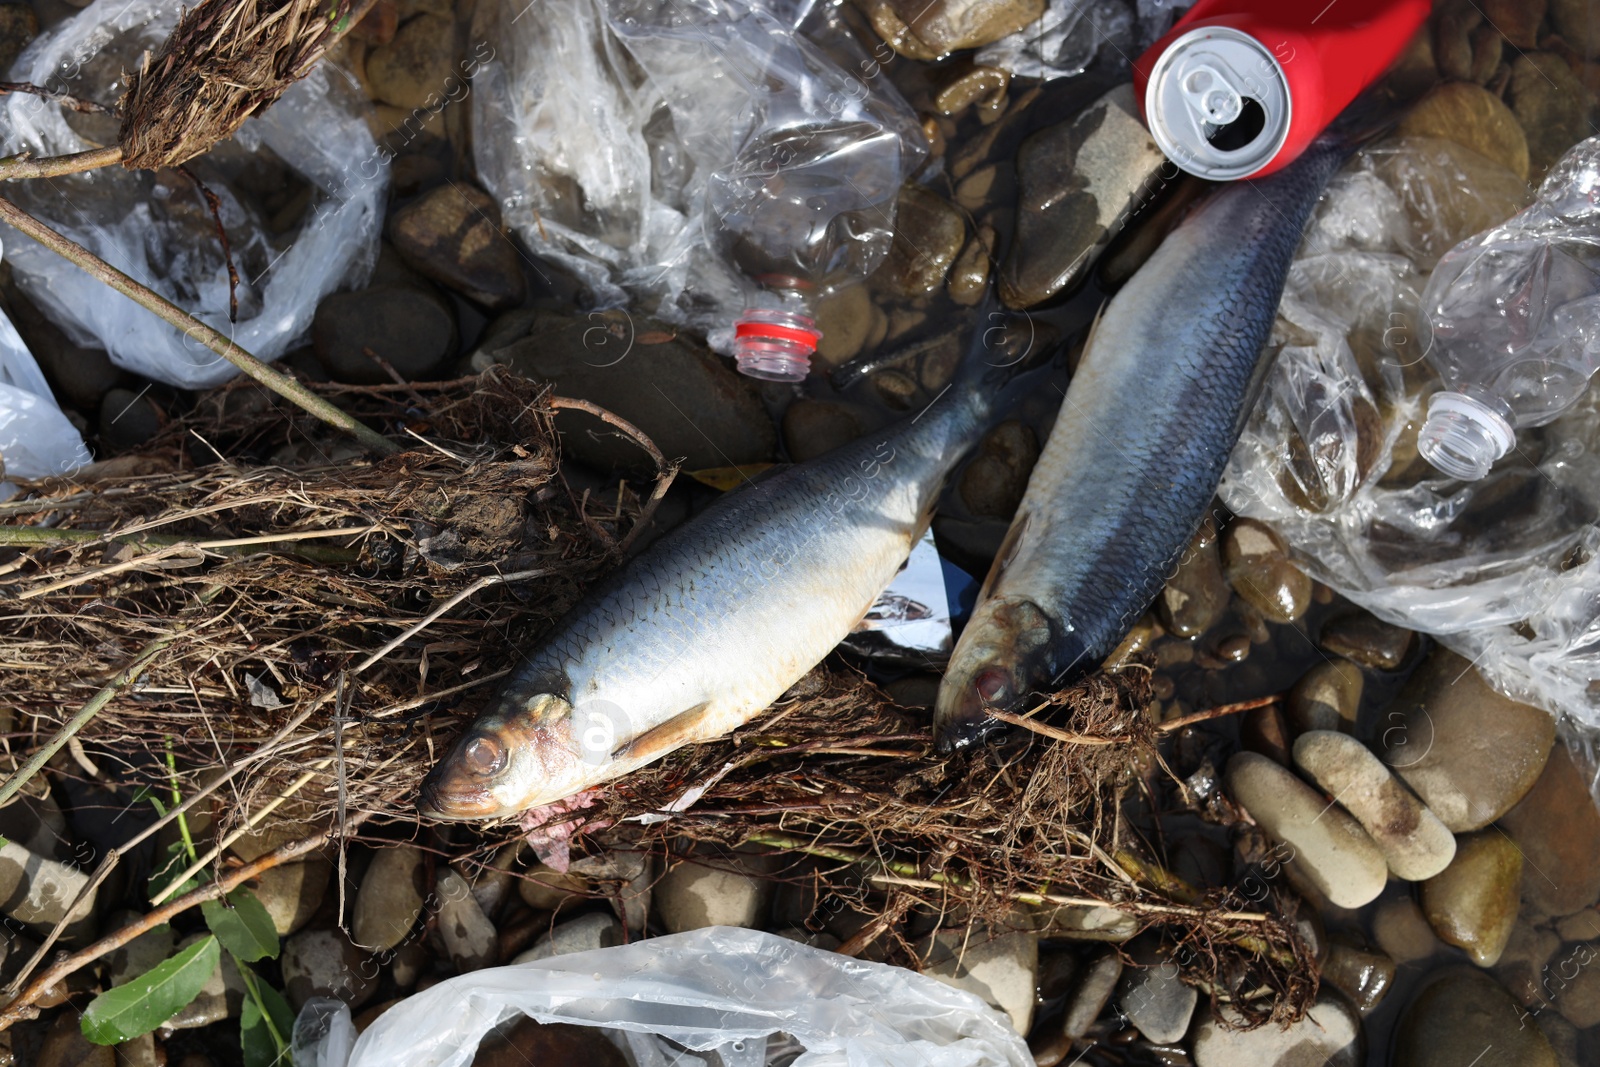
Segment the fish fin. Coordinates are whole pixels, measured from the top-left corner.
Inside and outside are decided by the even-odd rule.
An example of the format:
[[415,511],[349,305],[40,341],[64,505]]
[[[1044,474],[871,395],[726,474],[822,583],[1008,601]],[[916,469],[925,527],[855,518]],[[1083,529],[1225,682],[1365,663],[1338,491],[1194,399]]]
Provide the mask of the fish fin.
[[1104,315],[1110,303],[1109,297],[1100,304],[1091,323],[1083,344],[1081,351],[1087,353],[1090,349],[1100,326]]
[[612,752],[612,758],[650,762],[685,744],[700,739],[701,729],[710,712],[711,702],[705,701],[678,714],[621,745]]

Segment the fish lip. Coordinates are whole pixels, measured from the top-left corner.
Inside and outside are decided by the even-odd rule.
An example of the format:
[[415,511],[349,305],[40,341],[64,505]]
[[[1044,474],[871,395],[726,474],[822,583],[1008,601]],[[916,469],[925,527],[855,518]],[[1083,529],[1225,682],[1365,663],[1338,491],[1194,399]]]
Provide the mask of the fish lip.
[[421,814],[441,821],[464,821],[491,818],[501,813],[501,807],[486,787],[466,790],[447,790],[440,781],[436,769],[425,778],[420,787],[417,805]]

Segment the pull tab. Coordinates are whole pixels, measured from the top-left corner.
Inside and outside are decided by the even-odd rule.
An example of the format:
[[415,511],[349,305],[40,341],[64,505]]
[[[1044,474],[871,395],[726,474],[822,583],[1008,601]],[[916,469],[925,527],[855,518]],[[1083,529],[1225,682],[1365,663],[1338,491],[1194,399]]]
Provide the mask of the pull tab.
[[1237,120],[1243,112],[1243,95],[1223,72],[1208,64],[1202,64],[1185,73],[1180,83],[1180,90],[1190,110],[1200,122],[1218,126],[1225,126]]

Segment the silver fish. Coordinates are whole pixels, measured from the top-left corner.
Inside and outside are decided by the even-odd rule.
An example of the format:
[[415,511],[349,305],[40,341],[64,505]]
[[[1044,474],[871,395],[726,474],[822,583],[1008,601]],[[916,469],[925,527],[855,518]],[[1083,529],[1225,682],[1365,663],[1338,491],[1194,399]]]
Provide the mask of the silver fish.
[[422,812],[446,819],[499,818],[560,800],[640,767],[685,744],[727,734],[772,703],[843,640],[889,584],[928,525],[945,479],[987,427],[1015,360],[991,358],[992,329],[977,333],[958,380],[917,416],[731,493],[627,563],[565,616],[422,785]]
[[1275,352],[1265,349],[1294,251],[1325,183],[1354,147],[1352,141],[1326,135],[1291,165],[1272,177],[1226,185],[1184,220],[1105,308],[1070,384],[1060,413],[969,621],[957,642],[935,703],[935,733],[943,750],[971,745],[993,727],[988,708],[1013,709],[1032,691],[1056,687],[1100,665],[1158,593],[1203,517]]

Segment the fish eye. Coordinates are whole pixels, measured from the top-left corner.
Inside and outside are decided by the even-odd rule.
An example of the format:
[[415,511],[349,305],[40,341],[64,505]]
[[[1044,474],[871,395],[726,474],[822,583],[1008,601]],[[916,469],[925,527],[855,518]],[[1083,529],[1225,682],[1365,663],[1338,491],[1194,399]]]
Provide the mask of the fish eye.
[[486,776],[496,773],[505,766],[505,752],[502,746],[493,740],[480,735],[468,742],[462,754],[465,767],[474,774]]
[[975,680],[975,687],[981,699],[987,703],[992,703],[1005,697],[1008,680],[1003,672],[996,670],[988,670],[979,675]]

